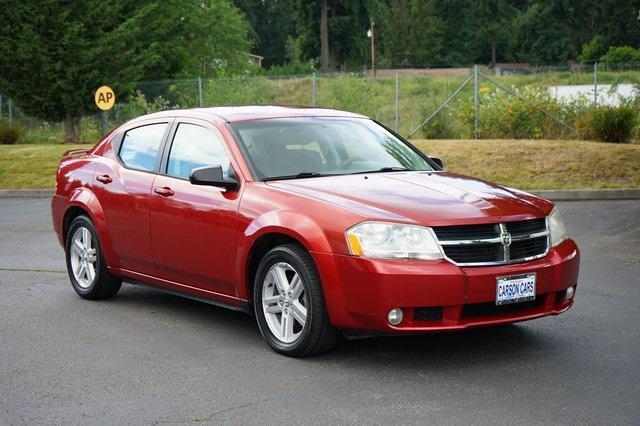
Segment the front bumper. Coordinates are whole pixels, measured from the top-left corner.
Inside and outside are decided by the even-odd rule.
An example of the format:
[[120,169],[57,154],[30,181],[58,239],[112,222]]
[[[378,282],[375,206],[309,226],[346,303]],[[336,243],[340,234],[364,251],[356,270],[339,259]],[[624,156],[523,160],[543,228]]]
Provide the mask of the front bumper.
[[[445,260],[433,261],[366,259],[352,256],[312,252],[320,273],[330,318],[333,325],[340,328],[366,331],[408,333],[457,329],[511,323],[564,312],[572,306],[574,299],[564,300],[564,293],[568,287],[577,285],[579,270],[579,251],[574,241],[569,239],[553,249],[543,258],[521,264],[481,267],[459,267]],[[536,301],[497,307],[495,303],[496,277],[521,273],[537,272]],[[386,314],[393,308],[403,308],[404,320],[397,326],[389,325]]]

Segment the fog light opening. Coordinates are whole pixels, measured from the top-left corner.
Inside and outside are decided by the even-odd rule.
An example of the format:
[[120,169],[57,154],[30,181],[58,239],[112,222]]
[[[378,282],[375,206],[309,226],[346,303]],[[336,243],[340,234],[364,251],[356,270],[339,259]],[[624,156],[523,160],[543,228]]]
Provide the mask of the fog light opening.
[[390,310],[387,315],[388,321],[391,325],[396,326],[400,324],[402,322],[403,318],[403,313],[402,309],[398,308],[393,308],[395,309]]
[[575,288],[573,286],[568,288],[567,287],[565,294],[565,300],[571,300],[574,296],[575,292]]

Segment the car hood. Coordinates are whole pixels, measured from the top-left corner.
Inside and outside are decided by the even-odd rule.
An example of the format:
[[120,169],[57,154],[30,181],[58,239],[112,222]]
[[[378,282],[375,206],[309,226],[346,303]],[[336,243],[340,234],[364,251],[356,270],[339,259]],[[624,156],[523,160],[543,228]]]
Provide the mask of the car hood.
[[408,221],[430,226],[496,222],[531,219],[547,215],[553,207],[552,203],[524,192],[468,177],[446,172],[394,172],[335,176],[291,180],[269,181],[268,185],[302,195],[316,198],[360,214],[366,219],[398,221]]

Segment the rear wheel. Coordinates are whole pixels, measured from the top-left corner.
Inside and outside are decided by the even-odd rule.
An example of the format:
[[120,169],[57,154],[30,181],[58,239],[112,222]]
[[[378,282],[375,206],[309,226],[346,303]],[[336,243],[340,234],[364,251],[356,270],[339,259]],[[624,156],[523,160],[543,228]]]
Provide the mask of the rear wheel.
[[122,281],[109,272],[103,258],[97,233],[91,220],[85,216],[78,216],[70,224],[66,238],[66,260],[68,273],[73,287],[77,294],[86,299],[105,299],[113,296],[119,291]]
[[262,334],[269,344],[276,352],[290,356],[299,357],[316,354],[329,350],[336,344],[339,334],[337,330],[330,324],[318,274],[310,255],[301,247],[295,244],[288,244],[276,247],[269,251],[260,262],[256,276],[253,295],[255,315]]

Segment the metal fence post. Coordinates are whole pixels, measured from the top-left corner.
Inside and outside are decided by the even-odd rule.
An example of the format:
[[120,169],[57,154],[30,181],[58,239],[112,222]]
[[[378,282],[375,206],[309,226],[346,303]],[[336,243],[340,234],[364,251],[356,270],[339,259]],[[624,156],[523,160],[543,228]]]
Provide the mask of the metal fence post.
[[103,136],[107,133],[108,123],[108,111],[104,110],[106,111],[102,111],[101,118],[101,131]]
[[395,131],[398,132],[399,128],[399,75],[397,69],[395,72],[395,118],[394,116]]
[[313,72],[312,77],[312,106],[314,107],[316,106],[317,90],[316,74],[317,73]]
[[446,107],[447,107],[452,100],[457,97],[460,92],[474,79],[474,74],[470,74],[465,80],[446,100],[419,125],[410,133],[408,134],[407,138],[411,138],[415,134],[424,126],[428,123],[438,114]]
[[13,120],[13,114],[12,101],[10,97],[7,102],[8,106],[8,118],[9,124],[12,124]]
[[199,107],[203,107],[203,103],[202,86],[202,78],[200,77],[198,77],[198,91]]
[[598,82],[597,78],[598,68],[598,63],[596,62],[594,62],[594,106],[597,106],[598,99],[597,98]]
[[474,140],[478,139],[479,115],[479,101],[478,97],[479,89],[479,83],[478,66],[474,64],[473,73],[473,91],[474,113]]

